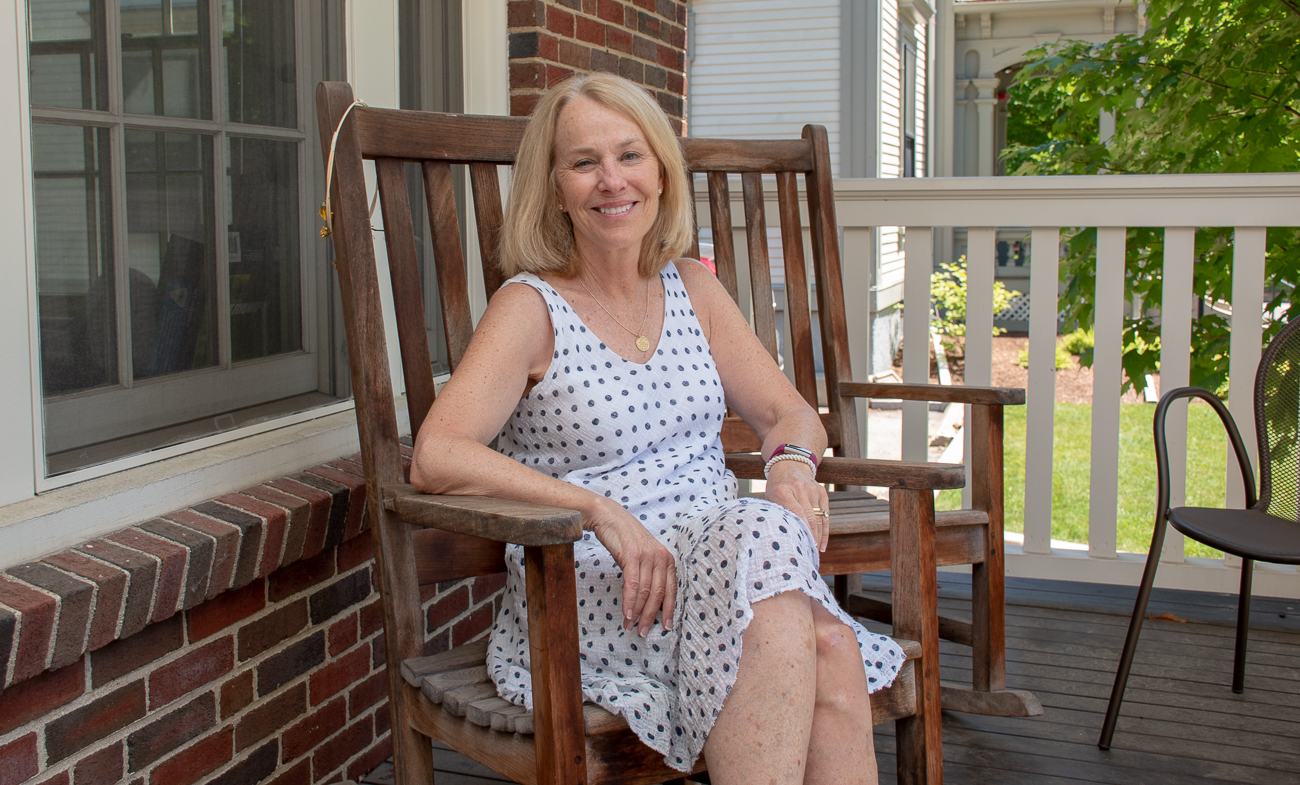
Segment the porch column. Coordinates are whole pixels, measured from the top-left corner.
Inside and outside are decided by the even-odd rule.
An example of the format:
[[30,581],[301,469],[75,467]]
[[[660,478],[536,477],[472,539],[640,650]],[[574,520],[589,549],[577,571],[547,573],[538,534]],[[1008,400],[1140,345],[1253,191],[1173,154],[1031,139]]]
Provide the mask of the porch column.
[[978,91],[975,101],[977,116],[977,142],[978,148],[977,167],[977,177],[992,177],[994,173],[994,162],[997,151],[995,134],[994,113],[997,102],[996,92],[999,81],[995,78],[971,79],[971,83]]

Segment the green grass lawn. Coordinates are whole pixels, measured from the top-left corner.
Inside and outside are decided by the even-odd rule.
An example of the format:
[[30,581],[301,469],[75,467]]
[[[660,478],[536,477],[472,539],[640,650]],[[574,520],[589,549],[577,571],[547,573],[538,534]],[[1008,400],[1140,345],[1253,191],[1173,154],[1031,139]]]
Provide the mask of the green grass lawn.
[[[1122,404],[1121,411],[1118,526],[1117,533],[1119,551],[1143,553],[1149,549],[1154,519],[1157,487],[1152,421],[1155,404]],[[1088,542],[1091,404],[1056,404],[1053,462],[1053,513],[1052,538],[1082,544]],[[1223,507],[1225,488],[1226,437],[1215,413],[1208,405],[1194,403],[1189,407],[1187,501],[1188,506]],[[1024,406],[1005,407],[1005,527],[1007,531],[1024,532],[1024,487],[1026,423]],[[1189,539],[1185,548],[1188,556],[1220,557],[1222,553]],[[937,502],[938,509],[953,509],[960,506],[960,492],[944,491]]]

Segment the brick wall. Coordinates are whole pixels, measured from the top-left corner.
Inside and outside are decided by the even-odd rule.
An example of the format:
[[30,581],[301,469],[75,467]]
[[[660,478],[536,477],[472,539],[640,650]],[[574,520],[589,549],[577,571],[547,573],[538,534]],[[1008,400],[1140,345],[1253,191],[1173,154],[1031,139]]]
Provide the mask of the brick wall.
[[577,72],[605,71],[621,75],[650,89],[680,135],[685,130],[685,86],[686,4],[683,0],[511,0],[508,5],[511,115],[529,116],[545,88]]
[[[303,785],[360,778],[391,754],[381,608],[373,583],[373,554],[364,512],[365,490],[356,457],[337,461],[176,512],[0,574],[0,658],[5,686],[0,695],[0,785],[111,785],[187,785],[191,783]],[[441,584],[426,595],[429,654],[483,635],[493,620],[502,580],[482,578]]]

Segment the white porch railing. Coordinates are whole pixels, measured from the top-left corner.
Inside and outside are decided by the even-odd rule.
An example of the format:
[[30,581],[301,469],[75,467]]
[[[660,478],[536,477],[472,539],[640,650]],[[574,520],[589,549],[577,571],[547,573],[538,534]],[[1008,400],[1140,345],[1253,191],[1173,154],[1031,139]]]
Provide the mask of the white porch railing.
[[[1232,300],[1234,313],[1250,315],[1231,325],[1230,379],[1247,381],[1230,385],[1229,404],[1254,459],[1253,377],[1261,352],[1266,227],[1300,225],[1300,174],[1252,174],[1248,175],[1204,175],[842,180],[835,185],[837,217],[843,232],[844,273],[854,371],[865,378],[869,353],[868,307],[873,287],[873,234],[881,227],[906,227],[904,302],[904,381],[923,382],[928,378],[928,315],[936,229],[967,227],[968,296],[965,383],[986,386],[991,380],[996,228],[1031,225],[1029,369],[1024,487],[1006,487],[1006,496],[1024,495],[1024,546],[1007,544],[1008,575],[1137,585],[1145,555],[1117,553],[1118,471],[1126,227],[1166,227],[1162,302],[1188,304],[1161,320],[1161,379],[1163,390],[1188,384],[1195,227],[1236,227]],[[1098,231],[1089,520],[1088,550],[1053,549],[1051,542],[1058,254],[1061,227],[1098,227]],[[1183,537],[1169,532],[1157,585],[1222,592],[1236,592],[1239,561],[1183,557]],[[1171,412],[1168,430],[1171,460],[1171,505],[1182,505],[1185,495],[1187,417],[1185,405]],[[1255,593],[1300,598],[1300,575],[1294,567],[1257,566]],[[925,460],[927,420],[923,403],[904,408],[903,458]],[[1227,505],[1242,506],[1243,493],[1234,457],[1227,455]]]

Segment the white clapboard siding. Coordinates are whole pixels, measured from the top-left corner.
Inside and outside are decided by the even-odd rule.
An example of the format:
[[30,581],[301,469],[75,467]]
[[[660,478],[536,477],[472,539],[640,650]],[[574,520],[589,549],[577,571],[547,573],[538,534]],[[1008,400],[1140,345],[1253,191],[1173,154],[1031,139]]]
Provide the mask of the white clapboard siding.
[[840,8],[838,0],[806,0],[797,4],[778,0],[697,0],[690,5],[694,14],[688,129],[689,135],[743,139],[797,137],[806,123],[817,123],[827,127],[832,162],[839,160],[840,60]]

